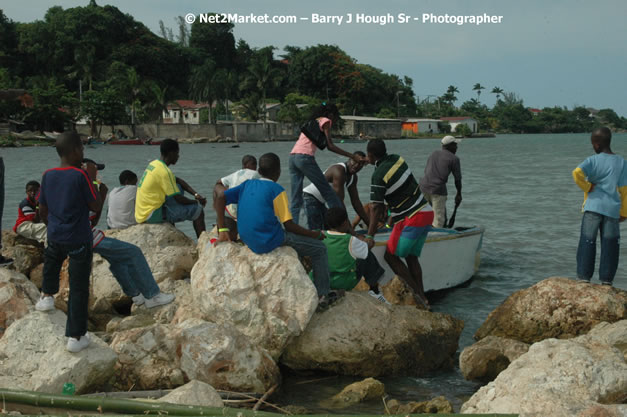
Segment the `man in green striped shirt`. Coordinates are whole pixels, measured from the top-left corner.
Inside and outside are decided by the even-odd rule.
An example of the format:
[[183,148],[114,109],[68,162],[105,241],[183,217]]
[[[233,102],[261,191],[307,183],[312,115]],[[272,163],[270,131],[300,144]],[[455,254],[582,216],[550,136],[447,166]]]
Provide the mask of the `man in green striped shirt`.
[[[385,259],[395,273],[410,287],[417,302],[429,309],[429,304],[425,295],[422,280],[422,270],[418,259],[420,255],[433,221],[433,210],[421,193],[418,185],[409,167],[401,156],[387,153],[385,143],[379,139],[375,139],[368,142],[367,153],[370,163],[375,165],[375,170],[372,175],[370,199],[370,218],[380,218],[387,202],[391,213],[391,221],[394,226],[386,247]],[[370,222],[367,239],[370,248],[374,247],[374,236],[377,231],[377,222]],[[406,259],[406,265],[401,259]]]

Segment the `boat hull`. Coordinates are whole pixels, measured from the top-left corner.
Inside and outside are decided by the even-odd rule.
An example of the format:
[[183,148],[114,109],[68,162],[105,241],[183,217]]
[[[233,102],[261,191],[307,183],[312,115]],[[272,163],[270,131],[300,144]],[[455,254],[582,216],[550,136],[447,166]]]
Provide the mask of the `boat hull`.
[[[480,251],[482,243],[484,228],[479,226],[460,231],[456,231],[448,229],[434,229],[429,234],[419,258],[423,274],[423,284],[425,291],[434,291],[458,286],[469,280],[478,271],[480,260]],[[376,243],[372,251],[375,255],[386,272],[380,281],[380,285],[386,285],[395,275],[383,257],[390,232],[376,234]]]

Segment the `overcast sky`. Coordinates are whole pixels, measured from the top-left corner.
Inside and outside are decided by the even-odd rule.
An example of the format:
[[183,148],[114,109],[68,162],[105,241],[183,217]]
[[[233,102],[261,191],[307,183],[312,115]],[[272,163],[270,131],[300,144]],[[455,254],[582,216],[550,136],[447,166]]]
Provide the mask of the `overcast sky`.
[[[519,95],[528,107],[567,106],[582,105],[598,108],[612,108],[627,118],[627,0],[465,0],[350,0],[346,1],[330,0],[307,1],[297,0],[233,0],[229,1],[191,0],[99,0],[98,5],[110,4],[131,15],[158,34],[159,20],[175,29],[174,17],[194,13],[217,12],[247,14],[289,15],[311,19],[292,24],[236,23],[234,31],[236,39],[243,38],[253,47],[272,45],[282,49],[285,45],[304,46],[319,44],[336,44],[359,62],[372,65],[386,72],[413,78],[415,94],[423,99],[427,94],[442,95],[449,85],[456,85],[460,91],[457,104],[476,96],[472,89],[475,82],[486,86],[480,100],[492,107],[496,97],[489,91],[495,86]],[[0,6],[8,17],[19,23],[42,19],[49,6],[59,5],[65,8],[88,4],[90,0],[28,0],[24,1],[0,0]],[[468,24],[425,23],[421,21],[398,22],[399,12],[422,19],[423,13],[438,15],[478,15],[503,16],[501,23],[476,25]],[[385,25],[346,23],[347,13],[375,16],[392,14],[396,21]],[[311,17],[313,13],[344,17],[343,24],[312,24]]]

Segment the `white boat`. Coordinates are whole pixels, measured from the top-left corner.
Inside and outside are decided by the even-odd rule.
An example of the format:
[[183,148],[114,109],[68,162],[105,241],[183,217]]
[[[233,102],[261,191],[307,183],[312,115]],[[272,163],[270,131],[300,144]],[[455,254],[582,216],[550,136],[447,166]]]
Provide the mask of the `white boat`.
[[[480,262],[480,250],[485,229],[481,225],[469,228],[449,229],[434,229],[430,231],[419,259],[423,274],[423,284],[425,292],[451,288],[462,284],[470,279],[478,270]],[[386,272],[379,283],[381,285],[387,284],[395,275],[384,258],[387,241],[391,233],[389,228],[386,232],[378,233],[375,237],[375,246],[372,250]]]

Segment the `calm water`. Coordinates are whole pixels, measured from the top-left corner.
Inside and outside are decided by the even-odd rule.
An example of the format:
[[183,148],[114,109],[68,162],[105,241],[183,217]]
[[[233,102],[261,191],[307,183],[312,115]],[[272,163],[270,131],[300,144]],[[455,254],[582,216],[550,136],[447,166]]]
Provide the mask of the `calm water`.
[[[584,158],[592,154],[588,133],[559,135],[502,135],[497,138],[464,140],[459,146],[458,155],[461,159],[463,180],[463,202],[458,210],[456,226],[480,224],[486,226],[480,271],[467,286],[431,296],[434,310],[450,314],[465,321],[465,328],[460,340],[460,350],[473,343],[472,335],[491,311],[513,292],[551,276],[575,276],[575,256],[581,216],[580,210],[583,194],[572,181],[571,172]],[[279,181],[285,188],[289,188],[287,160],[292,143],[243,143],[237,149],[228,144],[181,145],[181,158],[173,171],[203,195],[210,197],[212,188],[217,179],[239,168],[243,154],[259,156],[266,152],[276,152],[283,160],[283,174]],[[43,170],[56,166],[59,160],[53,148],[0,149],[6,165],[5,182],[6,191],[3,229],[11,228],[17,216],[17,205],[24,196],[24,184],[31,179],[40,180]],[[465,381],[457,369],[423,378],[383,378],[390,397],[405,400],[422,401],[443,394],[458,407],[479,388],[478,384]],[[106,169],[100,172],[101,179],[111,188],[118,183],[117,177],[122,170],[130,168],[140,176],[149,161],[158,157],[158,146],[87,146],[85,156],[106,164]],[[304,384],[290,383],[303,378],[287,377],[285,400],[321,412],[320,400],[332,396],[354,379],[337,377],[314,383]],[[387,142],[389,152],[402,154],[416,175],[420,177],[429,154],[440,147],[438,140],[400,140]],[[615,286],[627,290],[627,248],[623,245]],[[361,172],[359,186],[362,201],[366,202],[369,194],[369,179],[373,168],[369,165]],[[613,139],[613,151],[627,156],[627,134],[616,134]],[[318,152],[317,160],[322,168],[342,159],[329,152]],[[350,412],[382,412],[382,403],[363,404]],[[360,144],[345,144],[343,148],[352,151],[366,148]],[[207,224],[215,223],[215,214],[210,210],[206,215]],[[191,224],[180,226],[188,235],[193,236]],[[454,185],[450,179],[449,192],[454,193]],[[627,233],[625,222],[621,232]]]

